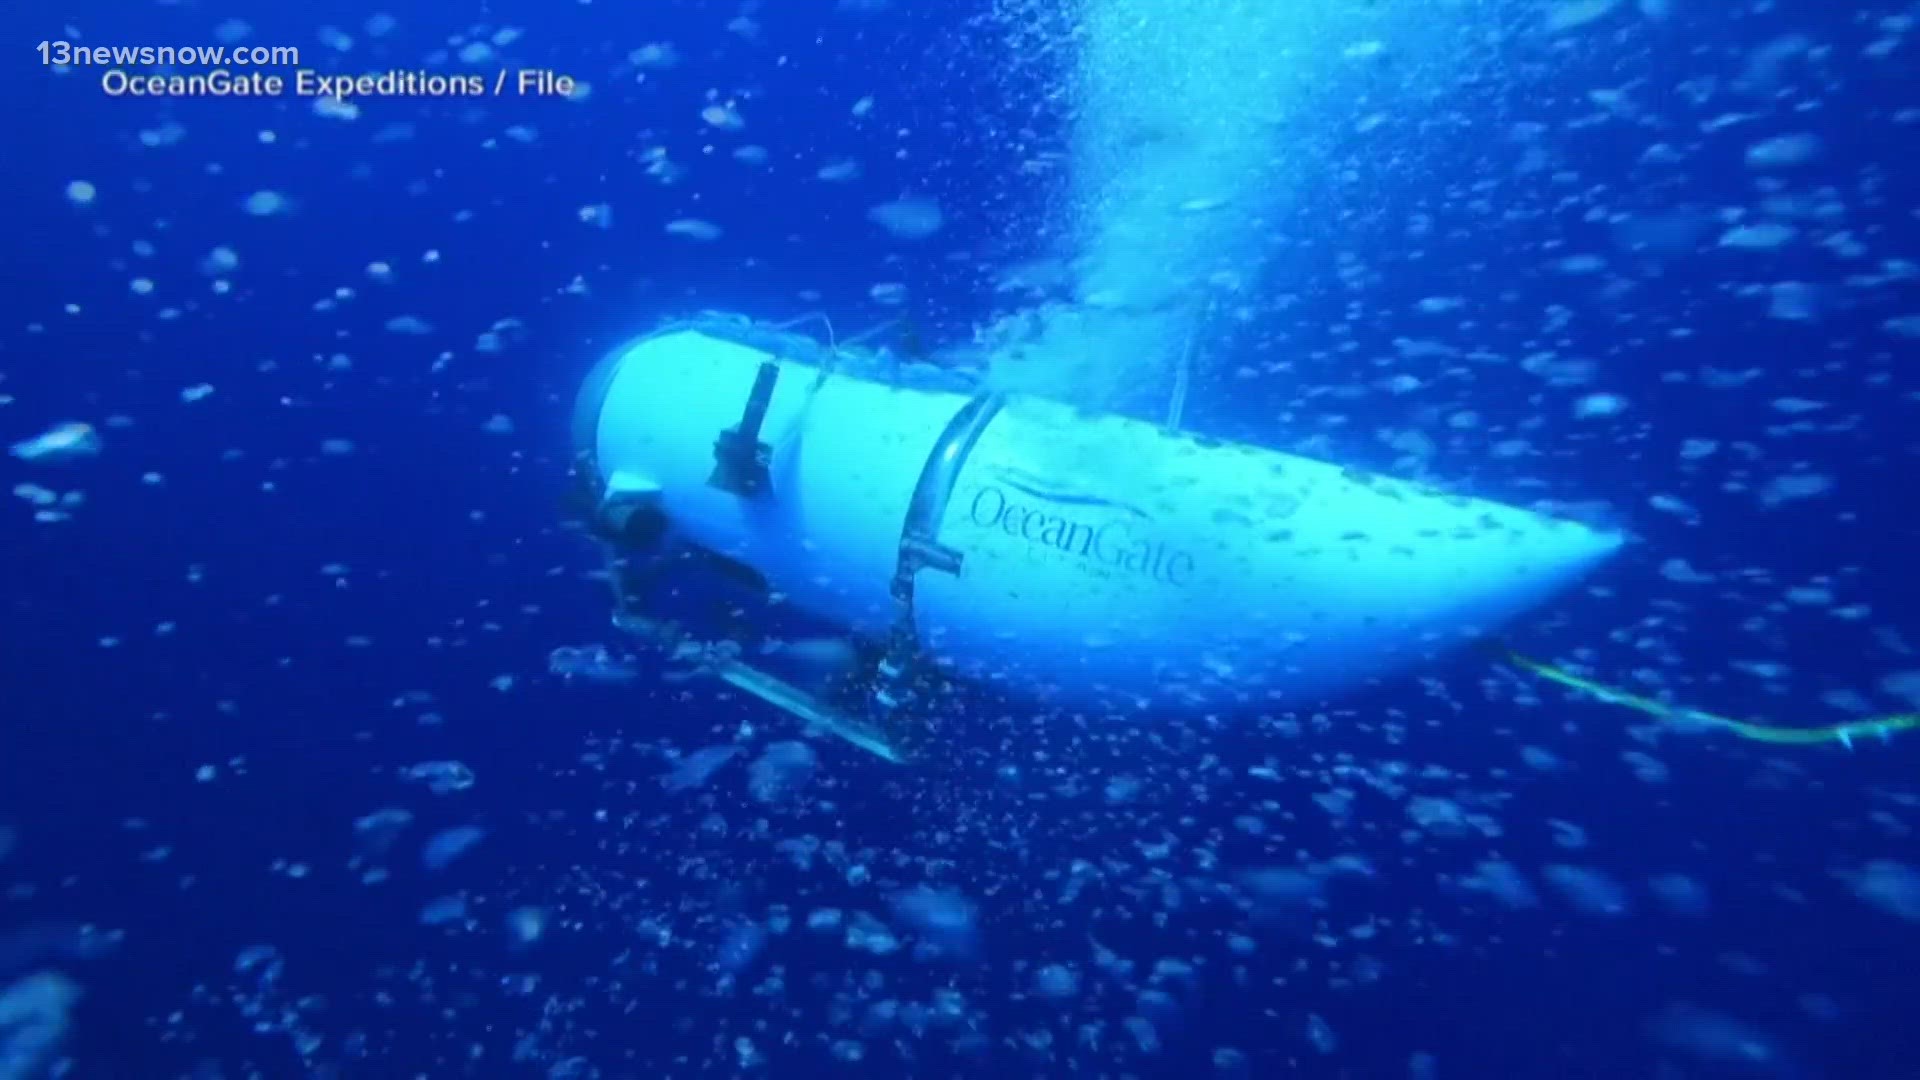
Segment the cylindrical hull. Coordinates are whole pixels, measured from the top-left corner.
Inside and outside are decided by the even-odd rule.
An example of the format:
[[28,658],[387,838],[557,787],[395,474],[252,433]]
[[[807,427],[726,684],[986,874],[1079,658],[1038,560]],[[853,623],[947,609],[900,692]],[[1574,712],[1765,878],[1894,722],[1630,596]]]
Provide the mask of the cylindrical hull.
[[[928,567],[914,575],[913,620],[923,655],[953,672],[1047,701],[1093,708],[1199,708],[1291,704],[1470,642],[1570,585],[1619,546],[1619,537],[1507,506],[1440,493],[1275,451],[1169,433],[1146,423],[1017,398],[998,412],[964,456],[938,523],[937,542],[961,556],[956,574]],[[786,359],[694,327],[641,338],[613,355],[585,415],[600,475],[625,474],[658,485],[668,518],[690,539],[756,569],[789,602],[866,637],[886,634],[900,609],[891,590],[910,507],[927,461],[968,399],[958,394],[901,388]],[[760,435],[771,447],[769,495],[753,500],[711,485],[716,435],[738,423],[763,361],[780,365]]]

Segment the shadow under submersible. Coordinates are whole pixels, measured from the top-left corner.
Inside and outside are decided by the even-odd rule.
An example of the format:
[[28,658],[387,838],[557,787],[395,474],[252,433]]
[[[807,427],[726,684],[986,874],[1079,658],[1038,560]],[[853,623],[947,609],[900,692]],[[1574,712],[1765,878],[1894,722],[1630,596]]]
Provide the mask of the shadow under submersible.
[[[585,381],[573,426],[589,521],[611,550],[618,625],[659,647],[701,660],[702,669],[885,757],[901,759],[939,713],[936,692],[948,682],[979,682],[1039,704],[1107,714],[1290,708],[1473,641],[1566,587],[1620,546],[1619,536],[1484,500],[1462,497],[1254,446],[1208,440],[1123,416],[1088,414],[1049,401],[908,385],[886,374],[888,358],[734,317],[712,316],[667,326],[614,350]],[[805,690],[771,672],[750,641],[793,608],[865,645],[864,669],[835,692]],[[691,603],[724,606],[736,619],[724,634],[697,635],[671,622]],[[714,650],[715,636],[746,646]]]

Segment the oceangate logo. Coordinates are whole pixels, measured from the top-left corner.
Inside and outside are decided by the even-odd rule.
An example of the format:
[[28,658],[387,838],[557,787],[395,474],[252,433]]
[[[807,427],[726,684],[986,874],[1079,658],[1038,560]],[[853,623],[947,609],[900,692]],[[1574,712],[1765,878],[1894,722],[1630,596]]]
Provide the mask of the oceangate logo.
[[1119,511],[1144,522],[1152,522],[1152,517],[1144,510],[1131,504],[1101,496],[1082,494],[1063,490],[1041,477],[1009,466],[990,466],[988,471],[992,472],[1003,486],[1033,498],[1061,506],[1107,509]]
[[[1067,491],[1043,479],[1008,467],[990,468],[995,478],[975,492],[968,505],[968,519],[978,527],[995,529],[1031,545],[1048,548],[1100,567],[1178,587],[1189,585],[1197,565],[1193,555],[1151,535],[1152,516],[1138,506],[1105,497]],[[1099,510],[1117,516],[1104,521],[1091,520]]]

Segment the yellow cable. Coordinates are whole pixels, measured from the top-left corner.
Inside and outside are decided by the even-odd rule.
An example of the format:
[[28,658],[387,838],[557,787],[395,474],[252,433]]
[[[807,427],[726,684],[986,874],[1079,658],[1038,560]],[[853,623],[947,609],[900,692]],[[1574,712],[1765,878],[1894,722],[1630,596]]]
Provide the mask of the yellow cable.
[[1897,732],[1920,729],[1920,713],[1896,714],[1824,726],[1797,727],[1752,723],[1689,709],[1674,707],[1653,699],[1590,680],[1561,668],[1496,645],[1495,652],[1504,662],[1552,682],[1677,725],[1691,725],[1727,731],[1747,740],[1777,745],[1812,745],[1837,742],[1851,750],[1854,739],[1872,736],[1887,739]]

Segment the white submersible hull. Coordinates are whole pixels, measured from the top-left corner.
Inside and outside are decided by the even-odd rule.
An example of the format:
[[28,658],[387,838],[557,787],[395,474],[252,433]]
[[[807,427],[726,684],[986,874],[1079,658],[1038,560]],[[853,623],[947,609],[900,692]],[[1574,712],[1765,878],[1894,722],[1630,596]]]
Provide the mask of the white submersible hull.
[[[1620,546],[1620,537],[1500,504],[1452,495],[1254,446],[1206,440],[1119,416],[1091,416],[1050,402],[909,388],[849,373],[841,355],[803,336],[714,318],[671,326],[618,348],[589,378],[576,413],[578,449],[602,513],[639,502],[660,531],[748,572],[767,592],[862,639],[890,644],[883,675],[911,667],[990,684],[1043,703],[1110,712],[1290,707],[1471,642],[1564,589]],[[900,698],[883,684],[876,695],[890,707]]]

